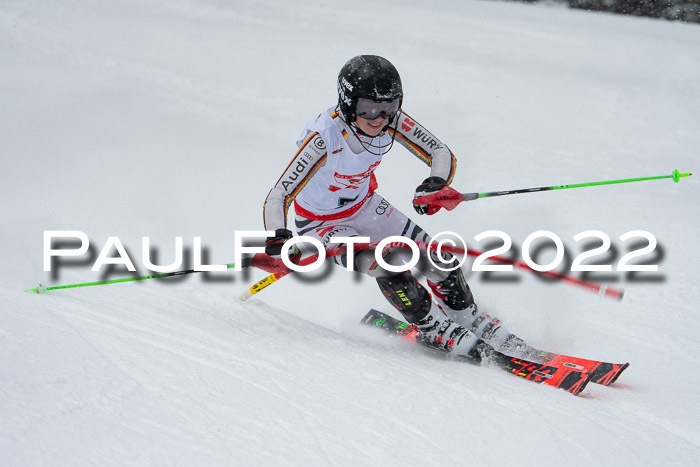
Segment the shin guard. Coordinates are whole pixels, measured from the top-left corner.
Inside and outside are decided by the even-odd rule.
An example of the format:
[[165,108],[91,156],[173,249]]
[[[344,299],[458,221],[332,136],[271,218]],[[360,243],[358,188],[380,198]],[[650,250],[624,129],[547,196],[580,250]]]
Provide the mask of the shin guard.
[[393,276],[376,278],[377,283],[387,299],[404,317],[409,323],[416,323],[425,317],[431,309],[432,302],[429,292],[417,282],[410,272],[406,271]]

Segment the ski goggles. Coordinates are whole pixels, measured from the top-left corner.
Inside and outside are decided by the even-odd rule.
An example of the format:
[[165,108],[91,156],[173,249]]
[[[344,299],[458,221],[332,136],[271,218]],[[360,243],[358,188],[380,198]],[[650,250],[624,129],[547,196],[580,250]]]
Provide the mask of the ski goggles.
[[390,120],[395,116],[399,109],[400,105],[400,98],[397,98],[391,101],[385,102],[377,102],[370,99],[362,98],[358,98],[356,110],[357,116],[367,120],[374,120],[380,117],[386,118]]

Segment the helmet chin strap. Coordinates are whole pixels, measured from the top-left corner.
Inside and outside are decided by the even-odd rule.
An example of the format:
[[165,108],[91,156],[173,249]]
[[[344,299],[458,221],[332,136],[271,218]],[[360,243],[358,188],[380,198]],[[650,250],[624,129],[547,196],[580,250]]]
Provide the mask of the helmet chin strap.
[[[374,155],[382,155],[390,150],[393,146],[395,139],[396,129],[398,125],[398,113],[384,126],[378,135],[374,136],[369,135],[355,125],[356,120],[351,123],[348,123],[341,111],[340,116],[352,130],[355,137],[366,151]],[[394,126],[390,142],[383,145],[377,145],[373,144],[374,139],[382,136],[391,126],[393,122]],[[371,139],[368,141],[363,140],[360,136],[361,136]],[[373,151],[375,148],[377,152]]]

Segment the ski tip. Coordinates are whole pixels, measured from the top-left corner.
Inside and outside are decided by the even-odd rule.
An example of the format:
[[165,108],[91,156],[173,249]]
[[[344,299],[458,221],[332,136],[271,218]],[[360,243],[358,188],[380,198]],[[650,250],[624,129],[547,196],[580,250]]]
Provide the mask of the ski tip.
[[573,384],[566,388],[565,389],[571,394],[576,396],[580,395],[587,386],[589,382],[593,379],[593,374],[589,373],[579,372],[578,374],[579,376],[577,381]]
[[625,362],[617,372],[610,382],[607,384],[608,386],[614,384],[622,373],[628,368],[630,364]]

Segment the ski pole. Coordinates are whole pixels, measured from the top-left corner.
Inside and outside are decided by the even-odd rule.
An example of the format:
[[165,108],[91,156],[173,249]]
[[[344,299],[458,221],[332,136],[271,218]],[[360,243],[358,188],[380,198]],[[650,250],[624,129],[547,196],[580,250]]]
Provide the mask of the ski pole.
[[[514,266],[521,269],[528,270],[537,274],[542,274],[557,279],[562,280],[574,285],[596,292],[600,295],[616,299],[622,301],[624,294],[624,289],[619,289],[581,280],[571,276],[553,271],[538,271],[521,261],[515,261],[499,256],[490,256],[489,259],[497,262]],[[468,251],[467,254],[471,256],[480,256],[483,252],[473,251]],[[449,248],[443,247],[444,250],[449,252]]]
[[[245,301],[265,288],[271,285],[292,272],[291,269],[284,267],[285,268],[270,274],[250,287],[238,296],[241,301]],[[345,247],[338,247],[325,251],[326,258],[337,256],[344,253],[348,249]],[[298,264],[300,266],[305,266],[316,262],[319,257],[319,254],[315,254],[301,260]],[[373,243],[363,244],[355,244],[355,249],[359,251],[376,247],[378,242]]]
[[[553,271],[536,271],[522,261],[515,261],[499,256],[490,256],[489,259],[498,262],[511,265],[521,269],[528,270],[534,273],[542,274],[595,292],[602,296],[619,300],[623,300],[624,290],[581,280],[574,277]],[[245,301],[293,271],[287,268],[281,271],[276,271],[258,282],[242,293],[239,297],[240,301]],[[456,254],[465,254],[464,248],[443,245],[440,249],[445,252]],[[327,250],[326,257],[338,256],[346,251],[346,246]],[[356,250],[363,250],[375,248],[378,243],[371,243],[369,244],[355,244]],[[319,255],[315,254],[300,261],[299,265],[307,265],[316,261]],[[471,256],[480,256],[484,252],[469,250],[465,253]],[[419,248],[427,249],[427,243],[418,244]],[[438,245],[434,245],[429,249],[437,249]]]
[[[35,288],[27,289],[24,291],[29,292],[42,293],[53,290],[84,287],[136,281],[177,276],[194,273],[203,272],[198,270],[191,269],[186,270],[135,277],[131,277],[108,280],[53,286],[46,287],[40,284]],[[241,267],[248,267],[254,265],[253,258],[243,258]],[[227,269],[233,268],[236,266],[232,263],[226,265]]]
[[414,205],[430,205],[442,207],[450,211],[463,202],[489,197],[517,194],[586,187],[636,182],[671,178],[675,183],[679,182],[680,178],[691,176],[691,173],[681,173],[677,170],[674,170],[671,175],[656,176],[584,183],[520,189],[501,191],[478,193],[460,193],[456,190],[448,186],[435,193],[415,198],[413,202]]

